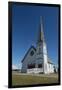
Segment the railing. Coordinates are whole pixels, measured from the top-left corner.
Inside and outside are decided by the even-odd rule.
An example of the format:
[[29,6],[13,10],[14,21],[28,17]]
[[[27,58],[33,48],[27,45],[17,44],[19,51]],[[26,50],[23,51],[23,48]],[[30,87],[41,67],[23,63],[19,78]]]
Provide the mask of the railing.
[[38,73],[43,72],[43,68],[34,68],[30,69],[27,69],[27,73]]

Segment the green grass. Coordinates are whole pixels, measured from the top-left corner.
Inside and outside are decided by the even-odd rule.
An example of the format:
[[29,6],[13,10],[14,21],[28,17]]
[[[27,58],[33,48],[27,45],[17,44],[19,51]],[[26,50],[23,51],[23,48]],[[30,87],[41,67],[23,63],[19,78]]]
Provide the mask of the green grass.
[[48,77],[38,76],[26,75],[18,75],[12,74],[12,84],[13,86],[18,85],[27,85],[40,84],[45,84],[58,83],[58,77]]

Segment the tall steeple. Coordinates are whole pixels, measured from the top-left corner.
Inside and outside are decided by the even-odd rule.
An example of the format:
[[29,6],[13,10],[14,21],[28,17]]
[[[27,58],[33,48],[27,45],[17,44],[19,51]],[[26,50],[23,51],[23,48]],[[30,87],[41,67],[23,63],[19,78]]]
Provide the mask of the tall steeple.
[[[43,23],[43,17],[41,15],[40,20],[40,26],[38,32],[38,37],[36,51],[36,62],[38,66],[39,59],[42,65],[43,71],[43,73],[47,74],[45,73],[48,73],[48,62],[47,49],[46,44],[44,39],[44,35],[43,28],[44,30]],[[36,67],[37,67],[37,66],[36,65]]]
[[41,15],[40,20],[40,24],[38,34],[38,38],[37,43],[42,42],[40,41],[44,41],[44,37],[43,28],[43,17]]

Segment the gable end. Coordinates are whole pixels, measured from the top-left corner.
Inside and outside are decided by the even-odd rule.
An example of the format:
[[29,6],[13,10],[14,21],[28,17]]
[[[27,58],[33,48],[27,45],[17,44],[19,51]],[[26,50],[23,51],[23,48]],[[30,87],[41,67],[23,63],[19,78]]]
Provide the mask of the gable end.
[[28,50],[21,62],[22,62],[22,64],[25,59],[27,55],[31,49],[32,47],[36,52],[36,48],[33,46],[31,46]]

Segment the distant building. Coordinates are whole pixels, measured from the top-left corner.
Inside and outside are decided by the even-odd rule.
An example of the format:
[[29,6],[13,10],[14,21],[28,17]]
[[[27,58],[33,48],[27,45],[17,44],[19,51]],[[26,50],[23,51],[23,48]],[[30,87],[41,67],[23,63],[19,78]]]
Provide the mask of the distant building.
[[[48,56],[47,51],[47,49],[44,37],[43,26],[42,20],[41,19],[40,27],[38,33],[39,31],[38,35],[38,39],[36,44],[36,48],[33,46],[31,46],[24,57],[22,61],[22,65],[21,72],[26,73],[44,73],[45,74],[50,73],[54,73],[55,71],[54,65]],[[56,71],[57,71],[57,70],[56,69]]]

